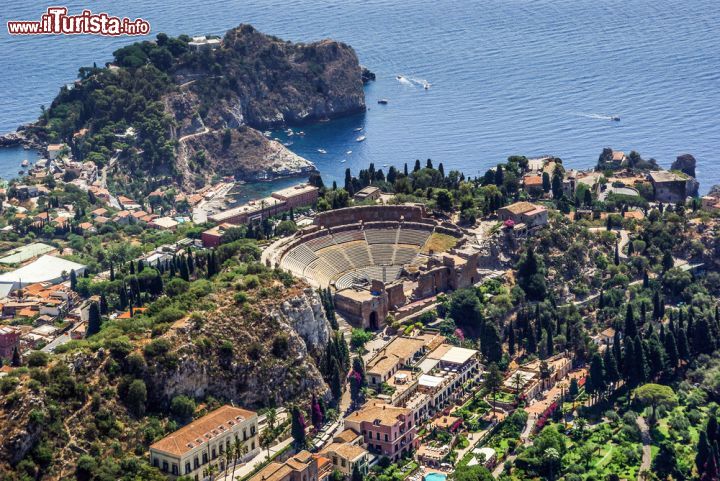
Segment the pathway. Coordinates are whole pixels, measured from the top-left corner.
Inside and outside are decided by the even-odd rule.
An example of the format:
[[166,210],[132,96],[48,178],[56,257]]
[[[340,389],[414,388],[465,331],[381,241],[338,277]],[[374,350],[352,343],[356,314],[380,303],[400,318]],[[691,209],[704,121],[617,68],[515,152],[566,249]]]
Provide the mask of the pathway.
[[[259,465],[267,461],[268,459],[268,449],[262,449],[256,456],[243,465],[236,467],[234,474],[234,480],[241,479],[249,474]],[[271,457],[289,445],[294,440],[290,437],[269,449],[269,456]],[[230,469],[215,478],[216,481],[233,481],[232,473],[232,465]]]
[[641,432],[641,435],[643,447],[642,449],[643,451],[642,460],[639,472],[645,471],[649,471],[651,467],[651,462],[652,458],[651,451],[651,443],[652,439],[651,437],[649,428],[646,421],[642,416],[637,416],[636,422]]
[[[627,259],[628,256],[623,252],[624,247],[629,243],[629,238],[628,231],[624,229],[612,229],[611,232],[618,233],[620,234],[620,240],[618,245],[619,255],[620,259]],[[591,232],[607,231],[607,227],[594,227],[587,229]]]

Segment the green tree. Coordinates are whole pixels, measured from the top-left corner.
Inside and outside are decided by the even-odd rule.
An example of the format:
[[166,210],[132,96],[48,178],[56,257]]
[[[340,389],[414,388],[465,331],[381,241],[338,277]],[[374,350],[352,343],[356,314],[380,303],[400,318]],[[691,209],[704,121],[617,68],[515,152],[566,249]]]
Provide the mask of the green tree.
[[184,395],[178,395],[173,397],[170,406],[171,413],[180,421],[184,423],[191,419],[196,409],[196,405],[194,400]]
[[657,408],[671,409],[678,405],[678,400],[677,396],[671,387],[658,384],[649,383],[637,388],[633,391],[634,398],[642,407],[650,407],[652,411],[651,416],[651,423],[657,422]]
[[86,337],[89,337],[99,332],[101,327],[101,323],[100,310],[98,305],[96,302],[92,302],[89,308],[87,329],[86,330]]
[[301,411],[298,406],[294,405],[291,409],[291,432],[296,448],[301,450],[306,444],[306,424],[303,413]]
[[143,416],[145,412],[147,400],[147,388],[144,381],[140,379],[135,379],[130,383],[126,397],[125,402],[129,410],[137,417]]
[[497,364],[491,363],[489,367],[484,379],[483,388],[490,392],[493,398],[493,418],[496,418],[497,412],[495,408],[497,395],[498,392],[502,386],[503,377]]
[[550,176],[548,172],[543,172],[542,177],[542,187],[544,192],[546,193],[550,192],[551,188],[551,181]]

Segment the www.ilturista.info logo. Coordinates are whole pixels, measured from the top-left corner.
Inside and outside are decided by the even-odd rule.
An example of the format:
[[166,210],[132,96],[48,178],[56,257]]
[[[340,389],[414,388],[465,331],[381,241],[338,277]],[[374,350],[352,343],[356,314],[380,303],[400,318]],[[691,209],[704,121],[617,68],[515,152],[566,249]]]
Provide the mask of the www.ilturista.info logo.
[[106,13],[93,13],[89,10],[83,10],[81,14],[69,16],[67,7],[49,7],[46,13],[42,15],[39,21],[7,21],[8,32],[12,35],[27,35],[60,34],[70,35],[87,34],[112,36],[131,35],[147,35],[150,31],[150,24],[141,18],[133,20],[126,17],[122,18],[111,16]]

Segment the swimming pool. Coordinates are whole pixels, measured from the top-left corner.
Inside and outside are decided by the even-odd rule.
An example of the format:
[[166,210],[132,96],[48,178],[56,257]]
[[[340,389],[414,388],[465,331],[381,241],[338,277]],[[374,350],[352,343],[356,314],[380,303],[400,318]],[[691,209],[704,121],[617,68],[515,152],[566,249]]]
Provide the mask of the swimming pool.
[[427,474],[424,477],[424,481],[445,481],[447,477],[446,475],[442,473],[432,472]]

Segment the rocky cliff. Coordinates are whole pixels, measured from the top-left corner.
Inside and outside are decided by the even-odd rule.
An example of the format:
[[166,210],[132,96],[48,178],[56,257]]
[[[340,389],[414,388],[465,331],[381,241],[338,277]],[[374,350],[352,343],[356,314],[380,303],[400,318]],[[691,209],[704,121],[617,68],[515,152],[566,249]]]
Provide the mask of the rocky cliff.
[[683,172],[692,177],[695,177],[696,165],[696,160],[693,155],[689,154],[682,154],[684,155],[677,156],[676,160],[672,163],[671,168],[673,170],[678,170]]
[[[277,405],[289,400],[298,398],[310,392],[324,395],[329,391],[314,361],[323,355],[328,342],[331,329],[316,293],[310,288],[292,296],[286,301],[266,312],[258,312],[250,308],[227,305],[214,312],[202,323],[191,326],[186,332],[174,334],[176,347],[173,352],[176,363],[156,363],[147,373],[150,399],[165,406],[172,397],[180,394],[201,398],[208,395],[229,400],[239,405],[250,407]],[[221,341],[232,347],[232,353],[208,350],[203,342],[197,342],[205,339],[214,342]]]
[[[345,44],[330,39],[306,44],[288,42],[261,33],[249,25],[242,25],[227,32],[219,49],[202,53],[208,59],[199,61],[193,59],[181,65],[177,72],[178,83],[192,82],[187,88],[200,96],[208,126],[212,128],[245,125],[261,129],[333,118],[364,111],[363,70],[353,49]],[[206,68],[206,64],[222,66],[218,71]]]
[[264,137],[254,130],[272,128],[334,118],[366,110],[362,83],[373,75],[361,67],[353,49],[342,43],[328,40],[307,44],[293,44],[261,33],[249,25],[242,25],[227,32],[219,49],[203,51],[182,61],[175,72],[175,81],[181,87],[163,98],[166,111],[173,119],[173,136],[179,140],[178,167],[185,180],[204,174],[235,175],[246,180],[255,180],[306,174],[315,169],[312,163],[294,154],[280,144]]

